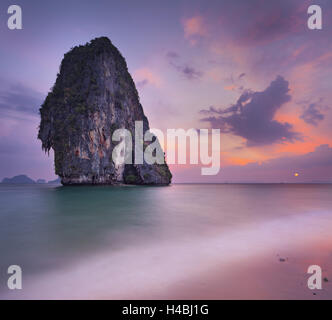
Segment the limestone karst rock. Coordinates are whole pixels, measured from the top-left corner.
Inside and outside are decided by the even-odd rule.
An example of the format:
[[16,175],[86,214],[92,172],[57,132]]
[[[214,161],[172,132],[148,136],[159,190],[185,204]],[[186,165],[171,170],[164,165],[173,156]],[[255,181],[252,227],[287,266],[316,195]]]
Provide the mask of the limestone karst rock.
[[118,142],[112,142],[112,135],[115,130],[121,128],[127,129],[131,132],[134,140],[135,121],[143,121],[143,132],[149,131],[149,123],[143,111],[135,85],[128,71],[125,60],[121,54],[108,38],[103,37],[95,39],[83,46],[76,47],[64,55],[55,84],[49,93],[40,109],[41,120],[38,137],[42,142],[42,149],[48,152],[52,148],[54,152],[55,173],[60,176],[62,184],[66,185],[75,184],[115,184],[119,183],[138,184],[166,185],[170,183],[172,176],[166,163],[162,164],[128,164],[116,165],[112,158],[112,152]]

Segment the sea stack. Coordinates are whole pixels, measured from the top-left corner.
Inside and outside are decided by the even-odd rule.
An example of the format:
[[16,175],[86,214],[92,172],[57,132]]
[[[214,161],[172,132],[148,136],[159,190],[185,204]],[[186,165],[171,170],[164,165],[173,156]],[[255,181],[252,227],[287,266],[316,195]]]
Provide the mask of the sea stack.
[[[55,173],[60,176],[62,184],[66,185],[85,184],[113,184],[166,185],[170,184],[172,176],[167,164],[147,164],[144,160],[143,164],[115,164],[112,158],[112,151],[119,142],[112,141],[113,132],[117,129],[126,129],[130,131],[135,145],[135,121],[142,121],[144,134],[149,128],[149,124],[139,100],[139,96],[132,78],[128,71],[125,59],[107,37],[100,37],[95,39],[83,46],[77,46],[64,55],[55,84],[47,96],[40,109],[41,120],[38,137],[42,142],[42,147],[47,153],[52,148],[54,152]],[[150,144],[145,142],[143,148]]]

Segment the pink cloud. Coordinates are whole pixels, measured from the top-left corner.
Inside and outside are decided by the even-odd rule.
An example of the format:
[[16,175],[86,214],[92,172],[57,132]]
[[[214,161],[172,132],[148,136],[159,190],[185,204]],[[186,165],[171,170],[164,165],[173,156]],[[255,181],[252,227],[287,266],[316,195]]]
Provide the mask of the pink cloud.
[[224,86],[224,90],[229,91],[233,91],[238,88],[237,87],[235,84],[230,85]]
[[[299,183],[322,182],[332,182],[332,163],[331,161],[332,149],[328,144],[317,146],[314,151],[299,155],[285,155],[280,157],[259,162],[248,162],[244,159],[243,164],[239,161],[233,161],[234,165],[227,164],[222,166],[220,173],[217,175],[208,177],[200,175],[200,170],[199,166],[170,166],[173,173],[175,183],[188,182],[193,182],[198,183],[203,182],[208,183],[233,182],[292,182]],[[298,172],[298,176],[294,175]]]
[[198,38],[207,36],[208,32],[207,33],[207,28],[202,17],[200,16],[194,16],[192,17],[183,19],[182,23],[184,28],[184,34],[185,38],[189,40],[192,44],[196,44]]
[[162,82],[162,81],[159,75],[158,75],[150,69],[146,67],[136,70],[133,75],[133,76],[137,86],[143,86],[149,84],[159,88],[161,86]]

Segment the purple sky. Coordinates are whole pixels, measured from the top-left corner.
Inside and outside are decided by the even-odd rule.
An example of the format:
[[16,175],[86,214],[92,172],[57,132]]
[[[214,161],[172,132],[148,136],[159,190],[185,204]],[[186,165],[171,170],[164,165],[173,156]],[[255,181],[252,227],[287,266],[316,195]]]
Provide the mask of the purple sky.
[[[85,43],[96,37],[107,36],[121,51],[135,80],[143,107],[152,127],[164,130],[168,128],[220,128],[222,132],[222,171],[215,177],[200,176],[200,166],[172,166],[175,182],[213,182],[236,181],[291,182],[332,181],[332,112],[331,108],[332,42],[332,2],[328,0],[311,1],[297,0],[270,1],[266,0],[170,1],[61,1],[15,1],[23,9],[23,30],[9,30],[6,25],[8,17],[7,10],[12,1],[2,0],[0,6],[0,36],[2,44],[0,51],[0,152],[1,156],[0,179],[23,173],[33,178],[53,179],[53,153],[49,157],[41,151],[41,143],[36,139],[39,122],[38,110],[48,91],[54,83],[63,55],[73,46]],[[323,30],[309,30],[307,26],[307,9],[310,4],[321,5],[323,13]]]

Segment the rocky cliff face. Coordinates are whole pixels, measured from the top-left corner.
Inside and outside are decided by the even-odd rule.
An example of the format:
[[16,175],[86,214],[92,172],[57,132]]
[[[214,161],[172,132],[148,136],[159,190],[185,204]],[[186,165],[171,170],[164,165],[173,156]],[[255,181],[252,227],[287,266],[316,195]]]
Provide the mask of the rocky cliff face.
[[143,132],[149,130],[149,124],[141,106],[135,85],[128,71],[125,60],[117,49],[108,38],[102,37],[93,40],[88,44],[74,48],[64,56],[54,87],[45,100],[40,110],[41,119],[38,137],[42,142],[42,149],[48,152],[52,147],[55,157],[55,173],[60,176],[62,184],[114,184],[118,183],[137,184],[170,184],[172,176],[166,163],[149,165],[145,162],[141,164],[116,165],[112,158],[112,151],[118,142],[112,142],[112,134],[116,129],[125,128],[132,133],[134,145],[134,130],[135,121],[143,121]]

